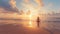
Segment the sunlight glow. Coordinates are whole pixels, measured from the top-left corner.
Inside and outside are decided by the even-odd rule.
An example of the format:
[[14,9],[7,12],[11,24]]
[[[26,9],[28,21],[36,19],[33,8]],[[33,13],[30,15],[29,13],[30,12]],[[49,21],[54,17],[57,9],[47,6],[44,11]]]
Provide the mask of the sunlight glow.
[[31,18],[32,20],[32,15],[30,13],[29,17],[30,21],[29,22],[29,27],[32,27],[32,23]]
[[29,21],[29,27],[32,27],[32,23],[33,22]]

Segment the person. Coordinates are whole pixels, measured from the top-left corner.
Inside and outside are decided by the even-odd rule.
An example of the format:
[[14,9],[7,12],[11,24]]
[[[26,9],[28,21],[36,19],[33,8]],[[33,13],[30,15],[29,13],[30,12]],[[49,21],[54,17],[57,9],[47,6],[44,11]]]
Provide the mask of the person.
[[40,23],[40,19],[41,18],[37,17],[37,27],[39,27]]

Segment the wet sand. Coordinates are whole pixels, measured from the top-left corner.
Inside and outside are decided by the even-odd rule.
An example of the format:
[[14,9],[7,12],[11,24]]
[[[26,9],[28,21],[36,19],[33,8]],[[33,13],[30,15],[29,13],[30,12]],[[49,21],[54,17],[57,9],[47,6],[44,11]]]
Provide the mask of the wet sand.
[[22,25],[16,24],[17,25],[9,24],[3,24],[5,25],[0,25],[0,34],[49,34],[49,32],[39,28],[33,28],[23,27]]
[[[49,29],[43,27],[36,27],[35,25],[34,27],[24,27],[29,25],[26,25],[28,23],[28,21],[27,22],[26,21],[22,21],[22,22],[21,21],[8,21],[8,23],[7,23],[4,21],[5,23],[2,23],[0,24],[0,34],[60,34],[60,30],[57,29],[51,29],[50,31]],[[14,22],[16,22],[15,24]],[[0,21],[3,22],[3,21]],[[36,23],[34,22],[36,24]],[[11,22],[11,23],[10,22]],[[12,23],[13,22],[13,23]],[[18,23],[19,22],[19,23]],[[21,22],[21,23],[20,22]],[[26,23],[25,22],[26,22]],[[25,23],[25,24],[24,24]]]

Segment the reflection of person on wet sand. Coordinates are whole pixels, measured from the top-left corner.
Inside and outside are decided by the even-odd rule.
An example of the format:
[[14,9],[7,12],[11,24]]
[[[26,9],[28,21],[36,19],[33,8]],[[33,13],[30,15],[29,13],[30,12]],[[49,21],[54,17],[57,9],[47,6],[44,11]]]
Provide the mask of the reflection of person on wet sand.
[[38,28],[40,24],[40,19],[41,18],[37,17],[37,24]]

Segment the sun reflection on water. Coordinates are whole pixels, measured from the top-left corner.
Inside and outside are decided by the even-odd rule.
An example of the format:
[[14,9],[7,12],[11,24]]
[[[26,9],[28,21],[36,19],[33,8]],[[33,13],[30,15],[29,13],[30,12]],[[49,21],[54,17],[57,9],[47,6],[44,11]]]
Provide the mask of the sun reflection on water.
[[30,13],[29,17],[29,21],[30,20],[28,24],[29,24],[29,27],[32,27],[32,23],[31,18],[32,20],[32,15]]
[[29,27],[32,27],[33,26],[31,21],[29,21]]

